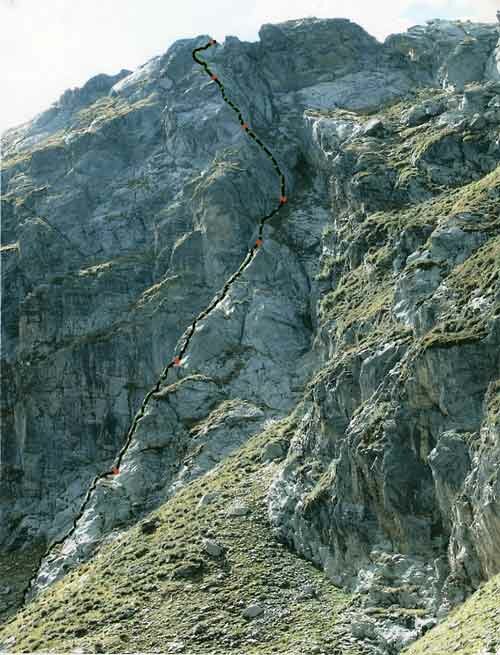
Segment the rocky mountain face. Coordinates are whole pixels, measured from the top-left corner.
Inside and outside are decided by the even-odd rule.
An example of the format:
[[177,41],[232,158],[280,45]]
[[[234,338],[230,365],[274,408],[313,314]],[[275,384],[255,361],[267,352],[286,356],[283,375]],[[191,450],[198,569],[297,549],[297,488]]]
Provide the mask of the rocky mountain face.
[[[203,565],[230,608],[235,590],[207,560],[206,538],[225,541],[217,556],[235,557],[229,578],[244,579],[250,569],[246,544],[265,562],[290,562],[290,584],[304,584],[306,560],[320,570],[325,595],[337,584],[354,597],[349,607],[335,596],[328,610],[345,613],[351,637],[345,644],[332,635],[313,652],[397,653],[500,570],[500,129],[500,35],[497,25],[434,21],[378,42],[349,20],[304,19],[262,27],[257,44],[230,37],[204,55],[236,105],[279,162],[287,180],[289,203],[266,225],[263,246],[220,303],[197,326],[185,357],[150,403],[116,476],[98,484],[70,539],[65,539],[94,475],[110,467],[141,402],[179,348],[187,329],[239,266],[255,240],[259,219],[276,205],[281,189],[271,162],[246,135],[217,88],[193,60],[191,51],[209,40],[208,35],[180,41],[136,71],[94,77],[83,88],[67,92],[48,111],[4,135],[2,173],[2,437],[0,445],[0,543],[11,572],[6,574],[0,610],[12,614],[32,573],[31,602],[0,634],[11,650],[89,646],[88,639],[102,629],[101,640],[110,652],[161,647],[162,641],[139,642],[131,616],[120,619],[130,628],[127,644],[112,641],[102,616],[93,626],[49,630],[47,623],[60,604],[76,602],[79,580],[98,596],[107,576],[130,574],[129,560],[113,555],[121,546],[132,558],[146,513],[161,507],[156,519],[178,533],[158,532],[164,543],[201,544],[182,575],[169,568],[173,588],[149,583],[135,600],[134,610],[172,594],[197,591]],[[269,653],[266,617],[286,623],[281,593],[245,618],[263,629],[229,633],[227,617],[210,644]],[[183,512],[201,532],[188,534],[172,515]],[[63,542],[38,568],[39,553],[54,540]],[[209,652],[197,637],[193,618],[192,652]],[[276,647],[305,648],[290,635]],[[161,543],[146,572],[160,566]],[[258,505],[246,512],[244,488]],[[228,528],[237,516],[245,529]],[[189,615],[190,600],[176,600]],[[220,483],[214,496],[203,492]]]

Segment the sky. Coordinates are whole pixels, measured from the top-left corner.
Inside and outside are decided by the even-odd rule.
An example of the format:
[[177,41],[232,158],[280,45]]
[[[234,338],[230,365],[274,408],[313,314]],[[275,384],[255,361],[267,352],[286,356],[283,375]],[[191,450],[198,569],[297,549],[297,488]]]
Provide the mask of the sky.
[[496,22],[495,13],[500,7],[500,0],[370,0],[241,0],[237,3],[233,0],[0,0],[0,87],[3,93],[0,108],[0,132],[27,120],[48,107],[68,88],[80,87],[91,77],[99,73],[113,74],[124,68],[133,70],[150,58],[164,52],[176,39],[208,34],[220,41],[227,35],[236,35],[242,40],[257,40],[261,24],[308,16],[350,18],[382,41],[390,33],[405,31],[408,27],[433,18],[449,18]]

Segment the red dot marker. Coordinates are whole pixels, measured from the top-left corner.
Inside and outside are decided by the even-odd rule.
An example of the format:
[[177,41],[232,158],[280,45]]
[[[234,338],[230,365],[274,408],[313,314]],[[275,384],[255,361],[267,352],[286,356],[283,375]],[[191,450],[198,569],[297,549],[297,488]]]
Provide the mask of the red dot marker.
[[243,123],[242,125],[242,129],[247,130],[249,129],[249,125],[247,123]]
[[255,243],[256,247],[258,248],[263,245],[263,240],[260,238],[258,238]]
[[113,474],[114,475],[118,475],[119,473],[119,468],[115,466],[113,466],[111,470]]
[[177,367],[181,366],[181,360],[179,356],[175,356],[173,360],[173,364],[176,368]]
[[285,196],[280,196],[280,204],[285,204],[287,201],[287,197]]
[[218,76],[214,74],[212,74],[211,77],[211,79],[215,81],[218,80]]

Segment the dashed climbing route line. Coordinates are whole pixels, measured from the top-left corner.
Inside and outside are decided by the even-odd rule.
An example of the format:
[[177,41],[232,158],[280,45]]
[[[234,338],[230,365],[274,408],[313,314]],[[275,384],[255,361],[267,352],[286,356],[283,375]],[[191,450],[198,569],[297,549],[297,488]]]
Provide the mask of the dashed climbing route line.
[[183,338],[183,344],[178,353],[164,368],[155,385],[145,396],[140,408],[135,415],[130,426],[124,443],[115,459],[114,463],[109,470],[95,476],[88,488],[83,501],[73,519],[70,529],[61,537],[50,544],[40,559],[36,569],[23,592],[22,601],[22,607],[26,604],[27,598],[33,584],[37,578],[43,561],[58,547],[74,534],[92,496],[100,480],[112,477],[119,474],[122,461],[130,445],[139,421],[144,417],[147,406],[153,395],[159,392],[162,382],[166,380],[169,369],[180,367],[185,354],[199,322],[206,318],[217,305],[224,300],[235,280],[241,276],[263,244],[263,231],[265,223],[271,218],[278,213],[287,201],[285,177],[277,161],[272,153],[245,121],[240,110],[227,96],[223,85],[216,74],[211,70],[206,62],[198,57],[198,53],[217,45],[216,39],[212,39],[205,45],[192,50],[192,56],[195,62],[201,66],[214,83],[218,86],[224,101],[236,114],[242,128],[246,133],[266,154],[271,161],[280,181],[280,194],[275,208],[259,220],[258,229],[258,236],[237,270],[228,278],[223,286],[210,303],[193,321],[187,329]]

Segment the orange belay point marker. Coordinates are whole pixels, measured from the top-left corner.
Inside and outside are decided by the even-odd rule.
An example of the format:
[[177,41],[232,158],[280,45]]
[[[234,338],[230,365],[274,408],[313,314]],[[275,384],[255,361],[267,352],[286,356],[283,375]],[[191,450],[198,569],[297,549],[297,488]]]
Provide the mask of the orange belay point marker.
[[115,466],[113,466],[111,470],[114,475],[118,475],[119,473],[119,468]]
[[181,366],[181,360],[179,356],[175,356],[173,360],[173,364],[176,368],[177,367]]
[[242,124],[242,129],[246,130],[250,129],[249,128],[248,122],[247,124],[246,122]]
[[211,77],[212,80],[216,81],[218,78],[216,74],[212,74]]
[[285,196],[280,196],[280,204],[285,204],[287,201],[287,197]]
[[258,248],[263,244],[263,240],[261,238],[257,238],[256,242],[255,243],[256,247]]

